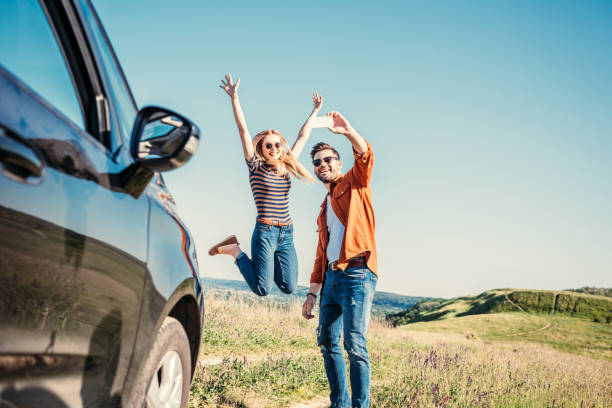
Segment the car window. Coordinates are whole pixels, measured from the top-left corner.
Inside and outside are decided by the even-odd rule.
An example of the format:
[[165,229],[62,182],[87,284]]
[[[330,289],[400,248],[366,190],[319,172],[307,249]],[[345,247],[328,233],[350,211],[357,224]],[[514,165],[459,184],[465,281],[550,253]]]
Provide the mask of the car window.
[[99,57],[107,78],[107,87],[115,108],[115,112],[125,140],[129,140],[131,136],[131,132],[136,116],[137,112],[132,95],[126,83],[113,51],[108,42],[104,31],[101,27],[97,18],[90,6],[89,2],[81,0],[81,7],[85,21],[89,28],[90,33],[99,53]]
[[80,128],[85,129],[83,116],[77,94],[66,63],[45,14],[37,0],[10,0],[2,2],[2,9],[0,16],[0,60],[1,65],[25,83],[38,94],[66,116]]

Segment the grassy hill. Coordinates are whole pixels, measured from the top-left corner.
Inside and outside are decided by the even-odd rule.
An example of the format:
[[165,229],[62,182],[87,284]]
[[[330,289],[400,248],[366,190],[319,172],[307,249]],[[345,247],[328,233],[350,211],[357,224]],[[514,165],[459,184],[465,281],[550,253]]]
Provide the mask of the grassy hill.
[[[267,304],[272,303],[284,305],[303,301],[308,291],[308,287],[302,286],[298,286],[292,294],[288,295],[283,293],[274,285],[272,291],[267,297],[259,297],[251,292],[248,286],[244,281],[207,278],[202,278],[201,281],[207,289],[212,289],[217,293],[225,292],[225,296],[238,295],[254,301],[262,302]],[[376,291],[373,301],[373,314],[377,316],[383,316],[405,310],[420,302],[431,298],[422,297],[406,296],[388,292]]]
[[503,312],[517,312],[555,314],[584,318],[601,323],[609,323],[612,319],[612,299],[607,297],[567,291],[524,290],[506,289],[497,289],[484,292],[477,296],[461,297],[448,300],[444,299],[437,299],[422,301],[404,311],[388,315],[387,319],[396,326],[404,324],[445,319],[454,317]]

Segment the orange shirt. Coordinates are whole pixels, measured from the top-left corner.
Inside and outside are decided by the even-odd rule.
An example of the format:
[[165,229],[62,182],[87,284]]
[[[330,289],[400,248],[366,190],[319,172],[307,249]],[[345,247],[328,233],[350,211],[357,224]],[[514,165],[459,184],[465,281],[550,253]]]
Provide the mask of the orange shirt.
[[365,254],[368,268],[378,276],[377,256],[375,238],[375,220],[372,202],[372,194],[370,183],[374,161],[374,155],[370,143],[366,141],[369,150],[360,155],[353,149],[355,161],[353,167],[344,175],[339,177],[330,184],[330,191],[323,201],[317,221],[317,230],[319,236],[314,266],[310,281],[312,283],[322,283],[324,278],[328,263],[326,255],[329,236],[327,228],[326,205],[326,198],[331,195],[331,205],[340,222],[345,226],[345,231],[338,261],[338,266],[341,270],[346,268],[350,259],[361,254]]

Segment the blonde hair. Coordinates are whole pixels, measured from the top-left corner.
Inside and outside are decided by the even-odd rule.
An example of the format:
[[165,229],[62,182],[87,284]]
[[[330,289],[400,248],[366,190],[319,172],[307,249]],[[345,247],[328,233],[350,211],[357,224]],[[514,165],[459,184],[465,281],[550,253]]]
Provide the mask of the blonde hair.
[[[274,167],[279,176],[285,176],[290,173],[295,177],[303,181],[309,181],[314,182],[315,180],[305,168],[293,155],[286,140],[281,133],[273,129],[268,129],[257,133],[253,139],[254,152],[257,158],[263,162]],[[282,145],[281,154],[279,159],[265,159],[263,152],[263,140],[266,136],[271,134],[279,136]]]

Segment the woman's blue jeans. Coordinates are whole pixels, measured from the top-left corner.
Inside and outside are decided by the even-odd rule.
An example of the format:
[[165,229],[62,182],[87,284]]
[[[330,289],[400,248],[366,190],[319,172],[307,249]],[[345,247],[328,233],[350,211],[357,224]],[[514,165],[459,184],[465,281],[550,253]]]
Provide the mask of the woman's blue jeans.
[[[370,407],[370,362],[366,342],[366,334],[369,324],[373,298],[377,281],[377,277],[366,266],[334,271],[328,268],[325,277],[325,281],[321,298],[318,333],[318,344],[323,355],[325,368],[330,388],[331,408],[362,407]],[[351,398],[349,398],[346,376],[346,367],[340,343],[341,335],[344,334],[344,347],[348,354],[350,367]]]
[[298,264],[297,256],[293,241],[293,224],[286,226],[273,226],[257,222],[252,237],[251,245],[252,251],[252,260],[243,252],[236,259],[236,263],[247,284],[256,295],[264,296],[270,293],[273,280],[281,291],[288,294],[293,292],[297,284]]

